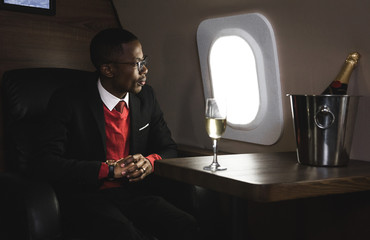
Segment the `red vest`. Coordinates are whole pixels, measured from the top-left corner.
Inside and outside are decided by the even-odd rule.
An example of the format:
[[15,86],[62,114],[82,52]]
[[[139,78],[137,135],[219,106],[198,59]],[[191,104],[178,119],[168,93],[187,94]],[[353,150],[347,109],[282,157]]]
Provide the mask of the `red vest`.
[[121,113],[114,109],[110,112],[104,104],[104,110],[105,122],[106,126],[105,128],[106,134],[106,138],[107,160],[118,160],[125,157],[129,154],[129,147],[130,125],[130,121],[129,112],[127,108]]
[[[114,109],[111,111],[104,105],[105,128],[106,136],[106,140],[107,160],[118,160],[125,157],[129,154],[129,148],[130,126],[130,121],[129,112],[126,106],[122,114]],[[104,181],[104,182],[100,189],[110,188],[115,187],[120,187],[122,180],[117,180],[115,181]],[[102,166],[99,175],[99,179],[108,175],[108,168],[104,163],[105,167]]]

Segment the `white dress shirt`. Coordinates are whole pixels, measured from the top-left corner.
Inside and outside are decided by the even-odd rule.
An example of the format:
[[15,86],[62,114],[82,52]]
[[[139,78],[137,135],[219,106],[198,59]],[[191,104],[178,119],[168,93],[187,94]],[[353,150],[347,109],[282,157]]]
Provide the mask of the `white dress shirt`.
[[118,98],[109,92],[102,86],[100,78],[98,80],[98,89],[101,99],[106,107],[111,111],[112,111],[119,101],[125,101],[127,108],[129,108],[129,95],[128,91],[127,93],[123,99]]

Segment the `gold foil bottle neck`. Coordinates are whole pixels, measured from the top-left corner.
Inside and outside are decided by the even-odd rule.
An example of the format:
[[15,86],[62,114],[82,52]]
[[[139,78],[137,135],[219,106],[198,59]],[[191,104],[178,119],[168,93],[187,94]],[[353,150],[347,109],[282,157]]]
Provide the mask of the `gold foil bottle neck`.
[[344,64],[336,79],[336,81],[338,81],[345,84],[348,84],[350,76],[353,70],[357,64],[360,58],[360,54],[357,52],[353,52],[348,55]]
[[350,53],[347,58],[346,61],[346,63],[350,63],[354,65],[356,65],[358,62],[361,56],[358,52],[352,52],[354,53]]

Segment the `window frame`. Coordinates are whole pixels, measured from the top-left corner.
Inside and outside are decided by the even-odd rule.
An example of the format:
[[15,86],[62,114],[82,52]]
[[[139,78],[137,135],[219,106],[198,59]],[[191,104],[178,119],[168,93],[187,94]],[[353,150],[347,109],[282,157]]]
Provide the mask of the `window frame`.
[[211,48],[217,39],[224,36],[235,35],[243,38],[250,46],[255,56],[259,89],[260,101],[260,107],[255,119],[248,124],[242,126],[228,123],[228,126],[223,137],[229,139],[265,145],[271,145],[278,141],[283,131],[283,118],[280,79],[277,51],[274,33],[271,25],[265,16],[258,13],[250,13],[239,15],[207,19],[201,22],[198,28],[197,35],[198,51],[201,68],[204,91],[204,98],[213,97],[212,86],[212,82],[209,61]]

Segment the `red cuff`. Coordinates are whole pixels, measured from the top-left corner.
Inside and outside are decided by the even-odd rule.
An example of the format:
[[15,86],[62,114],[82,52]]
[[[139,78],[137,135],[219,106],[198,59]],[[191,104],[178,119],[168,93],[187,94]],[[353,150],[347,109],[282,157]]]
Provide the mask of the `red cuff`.
[[99,180],[105,178],[107,178],[109,173],[109,168],[107,164],[106,163],[102,163],[100,168],[98,178]]
[[152,154],[146,157],[150,162],[152,166],[152,171],[154,171],[154,161],[163,159],[157,154]]

